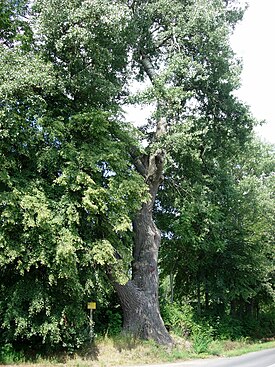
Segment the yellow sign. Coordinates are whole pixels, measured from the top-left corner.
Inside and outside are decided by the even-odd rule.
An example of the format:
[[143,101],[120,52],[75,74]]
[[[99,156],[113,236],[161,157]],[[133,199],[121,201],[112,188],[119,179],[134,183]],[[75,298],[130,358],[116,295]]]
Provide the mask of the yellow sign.
[[87,308],[90,309],[96,309],[96,302],[90,302],[87,304]]

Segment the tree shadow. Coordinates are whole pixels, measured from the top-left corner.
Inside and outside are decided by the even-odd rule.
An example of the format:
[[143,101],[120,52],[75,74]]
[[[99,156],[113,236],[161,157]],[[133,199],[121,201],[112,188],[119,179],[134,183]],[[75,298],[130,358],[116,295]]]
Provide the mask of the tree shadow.
[[135,349],[142,344],[142,340],[139,339],[130,335],[125,335],[121,334],[118,336],[113,338],[114,347],[120,352],[124,351],[122,350],[126,350],[130,351],[134,349]]
[[79,357],[80,357],[85,360],[89,360],[96,361],[98,360],[99,350],[99,349],[93,340],[92,342],[88,343],[83,347],[81,349],[78,353]]

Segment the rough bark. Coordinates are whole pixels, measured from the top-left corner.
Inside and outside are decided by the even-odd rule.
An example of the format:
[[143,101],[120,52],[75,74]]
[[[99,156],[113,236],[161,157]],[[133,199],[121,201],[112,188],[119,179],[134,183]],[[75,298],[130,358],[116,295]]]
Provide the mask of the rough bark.
[[[119,296],[123,310],[124,322],[124,331],[138,337],[146,339],[154,339],[158,344],[170,345],[174,342],[166,329],[160,314],[158,294],[159,281],[158,270],[158,255],[161,238],[160,232],[153,220],[153,209],[157,193],[159,186],[163,179],[163,169],[165,152],[160,149],[153,150],[149,153],[141,157],[135,156],[134,152],[131,153],[136,169],[144,178],[148,186],[150,194],[150,200],[142,206],[141,210],[137,214],[133,222],[134,240],[132,270],[132,278],[126,285],[114,284],[116,290]],[[158,76],[153,67],[148,57],[141,52],[140,63],[154,86]],[[152,141],[156,142],[166,133],[167,125],[166,117],[162,117],[157,121],[154,136]]]
[[151,199],[143,205],[133,222],[134,235],[134,243],[132,269],[132,278],[126,285],[122,285],[115,283],[115,288],[119,296],[123,311],[124,319],[124,323],[123,327],[124,331],[134,336],[146,339],[154,339],[157,343],[168,345],[173,343],[172,339],[165,327],[159,311],[158,288],[159,284],[158,267],[158,253],[161,239],[160,232],[153,220],[153,208],[156,195],[159,185],[162,180],[163,162],[163,153],[158,151],[150,156],[144,156],[142,162],[146,180],[151,194]]

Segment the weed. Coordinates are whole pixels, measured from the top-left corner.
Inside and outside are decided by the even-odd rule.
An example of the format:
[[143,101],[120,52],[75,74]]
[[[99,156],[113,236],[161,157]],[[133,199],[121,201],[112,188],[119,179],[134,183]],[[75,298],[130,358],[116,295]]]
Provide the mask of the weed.
[[209,345],[213,342],[212,331],[212,329],[205,329],[201,326],[197,326],[196,329],[194,326],[192,335],[193,347],[194,351],[199,354],[202,353],[207,353],[209,349]]

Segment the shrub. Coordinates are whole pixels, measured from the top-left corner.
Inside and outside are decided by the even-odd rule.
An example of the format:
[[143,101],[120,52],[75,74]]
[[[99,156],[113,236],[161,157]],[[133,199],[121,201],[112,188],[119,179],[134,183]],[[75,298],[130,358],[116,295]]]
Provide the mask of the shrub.
[[191,332],[194,324],[193,319],[193,311],[191,306],[187,304],[181,305],[177,303],[170,304],[166,303],[168,304],[163,305],[161,310],[163,319],[165,324],[171,331],[180,336],[188,336]]
[[11,364],[20,362],[24,362],[24,357],[22,352],[19,352],[15,351],[12,345],[13,344],[7,343],[9,344],[6,344],[0,348],[0,363],[7,364]]
[[107,334],[114,335],[116,335],[120,333],[122,329],[122,316],[119,312],[115,312],[110,310],[107,310],[106,315],[107,313],[108,321],[108,325]]

